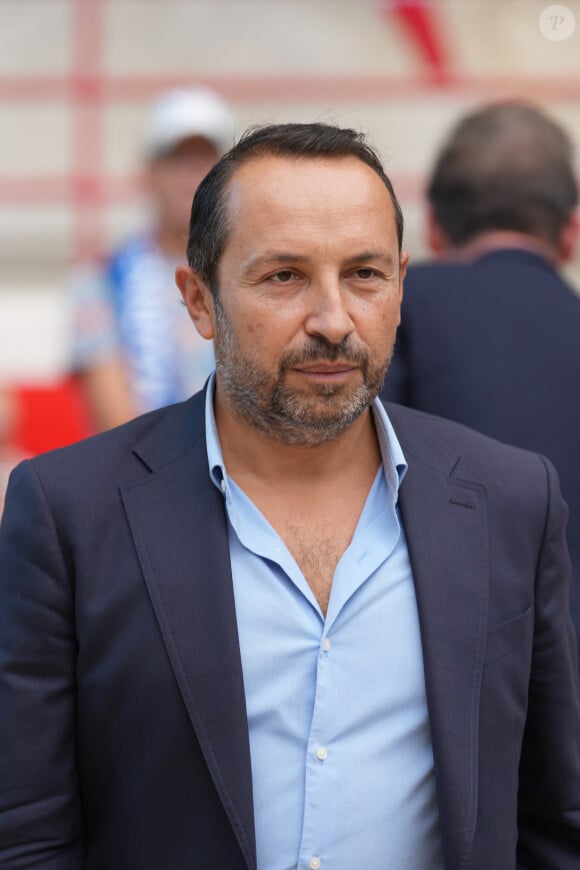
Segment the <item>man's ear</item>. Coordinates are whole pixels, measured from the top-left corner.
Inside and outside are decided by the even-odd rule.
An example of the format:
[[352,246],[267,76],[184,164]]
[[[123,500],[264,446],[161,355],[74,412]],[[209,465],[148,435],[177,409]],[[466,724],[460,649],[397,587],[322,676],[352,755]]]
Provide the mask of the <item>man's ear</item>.
[[175,281],[180,291],[185,305],[197,331],[202,337],[209,340],[214,337],[214,314],[213,299],[211,291],[207,285],[201,278],[198,273],[192,270],[189,266],[182,265],[177,267],[175,274]]
[[558,259],[560,263],[564,264],[572,260],[575,255],[580,229],[580,216],[577,211],[574,211],[566,223],[561,231],[557,251]]
[[409,252],[402,250],[400,256],[400,274],[401,294],[402,298],[403,284],[406,273],[410,255],[409,256]]
[[399,312],[397,325],[400,325],[401,319],[401,312],[400,308],[403,299],[404,285],[404,280],[409,260],[409,253],[406,251],[401,251],[400,257],[399,274]]
[[433,208],[429,205],[426,217],[426,239],[428,247],[432,254],[439,256],[443,256],[449,254],[451,250],[451,246],[445,234],[438,221]]

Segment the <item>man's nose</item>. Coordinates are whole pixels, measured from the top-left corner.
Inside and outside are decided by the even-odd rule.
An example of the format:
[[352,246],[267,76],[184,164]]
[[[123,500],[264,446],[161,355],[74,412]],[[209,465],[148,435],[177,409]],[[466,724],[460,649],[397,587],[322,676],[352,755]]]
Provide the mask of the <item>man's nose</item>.
[[309,309],[305,323],[306,332],[310,335],[318,335],[323,336],[331,343],[338,344],[353,332],[354,324],[347,306],[348,301],[346,292],[341,287],[339,282],[330,280],[312,287],[309,302]]

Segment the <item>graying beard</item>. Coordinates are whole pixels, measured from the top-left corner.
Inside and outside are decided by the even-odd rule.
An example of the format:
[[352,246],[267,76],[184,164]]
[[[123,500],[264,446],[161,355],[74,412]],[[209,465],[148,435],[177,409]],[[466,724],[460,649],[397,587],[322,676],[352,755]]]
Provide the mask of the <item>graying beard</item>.
[[[262,396],[269,387],[269,377],[260,374],[254,366],[249,367],[240,360],[234,346],[232,332],[217,293],[213,300],[216,316],[216,338],[215,347],[216,367],[225,391],[237,413],[248,423],[289,445],[302,446],[315,446],[332,440],[349,428],[352,424],[372,403],[384,381],[384,373],[378,383],[378,373],[373,372],[372,385],[363,384],[353,395],[338,417],[308,419],[305,414],[304,403],[289,391],[283,383],[278,383],[271,396],[270,408],[266,409],[255,401],[256,396]],[[243,364],[247,368],[256,392],[251,396],[233,375]],[[339,389],[331,385],[321,389],[319,394],[323,399],[325,394],[330,400]],[[339,358],[340,354],[329,350],[328,357]]]

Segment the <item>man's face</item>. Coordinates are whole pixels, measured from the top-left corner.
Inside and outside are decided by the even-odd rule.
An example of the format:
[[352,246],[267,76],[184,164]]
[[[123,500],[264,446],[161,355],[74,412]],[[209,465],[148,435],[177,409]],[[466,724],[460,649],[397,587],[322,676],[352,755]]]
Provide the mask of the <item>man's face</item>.
[[192,200],[195,192],[199,184],[215,163],[219,156],[214,144],[201,137],[192,137],[181,142],[169,152],[151,162],[149,168],[149,185],[155,204],[161,226],[169,232],[182,234],[186,239]]
[[407,255],[400,262],[393,206],[388,192],[374,171],[356,158],[294,160],[267,156],[256,159],[241,167],[231,180],[229,200],[230,234],[218,268],[218,301],[208,301],[216,357],[217,385],[216,400],[238,417],[285,443],[308,445],[324,443],[344,431],[370,405],[380,388],[392,353],[402,297],[402,281]]

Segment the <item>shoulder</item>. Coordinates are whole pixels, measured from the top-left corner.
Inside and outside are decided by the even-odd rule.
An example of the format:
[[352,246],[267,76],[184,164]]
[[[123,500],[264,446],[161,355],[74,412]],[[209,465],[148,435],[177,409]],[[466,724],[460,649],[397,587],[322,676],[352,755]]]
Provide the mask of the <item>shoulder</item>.
[[438,305],[448,296],[454,297],[460,289],[470,285],[474,281],[473,266],[469,264],[442,261],[438,262],[429,261],[410,267],[407,271],[404,281],[403,307],[422,305],[428,305],[430,300],[436,301]]
[[496,553],[503,552],[505,547],[520,560],[527,559],[533,573],[547,534],[558,540],[562,551],[562,560],[566,560],[564,536],[568,511],[561,494],[558,477],[553,465],[541,455],[502,443],[459,424],[404,407],[386,403],[387,410],[408,464],[408,471],[401,489],[402,507],[413,510],[424,501],[429,502],[432,492],[439,494],[439,507],[442,511],[456,492],[471,493],[475,503],[485,507],[481,516],[490,543]]
[[37,478],[45,492],[58,500],[87,505],[103,496],[110,498],[123,485],[147,475],[153,465],[160,466],[187,451],[191,445],[203,435],[203,394],[199,393],[187,401],[149,412],[123,425],[68,446],[43,454],[21,463],[13,473],[15,479],[32,475]]
[[547,477],[556,473],[548,460],[536,453],[498,441],[459,423],[390,402],[386,402],[385,406],[405,454],[454,476],[477,481],[487,488],[498,489],[509,489],[516,485],[525,488],[527,481],[532,487],[538,485],[545,489]]
[[405,281],[408,284],[420,286],[426,283],[436,283],[444,279],[451,278],[460,277],[468,273],[474,268],[473,264],[442,260],[440,261],[425,261],[409,267],[406,274]]
[[105,270],[111,283],[115,285],[123,282],[127,275],[142,264],[160,259],[160,252],[152,235],[144,234],[127,239],[111,252],[108,258]]

